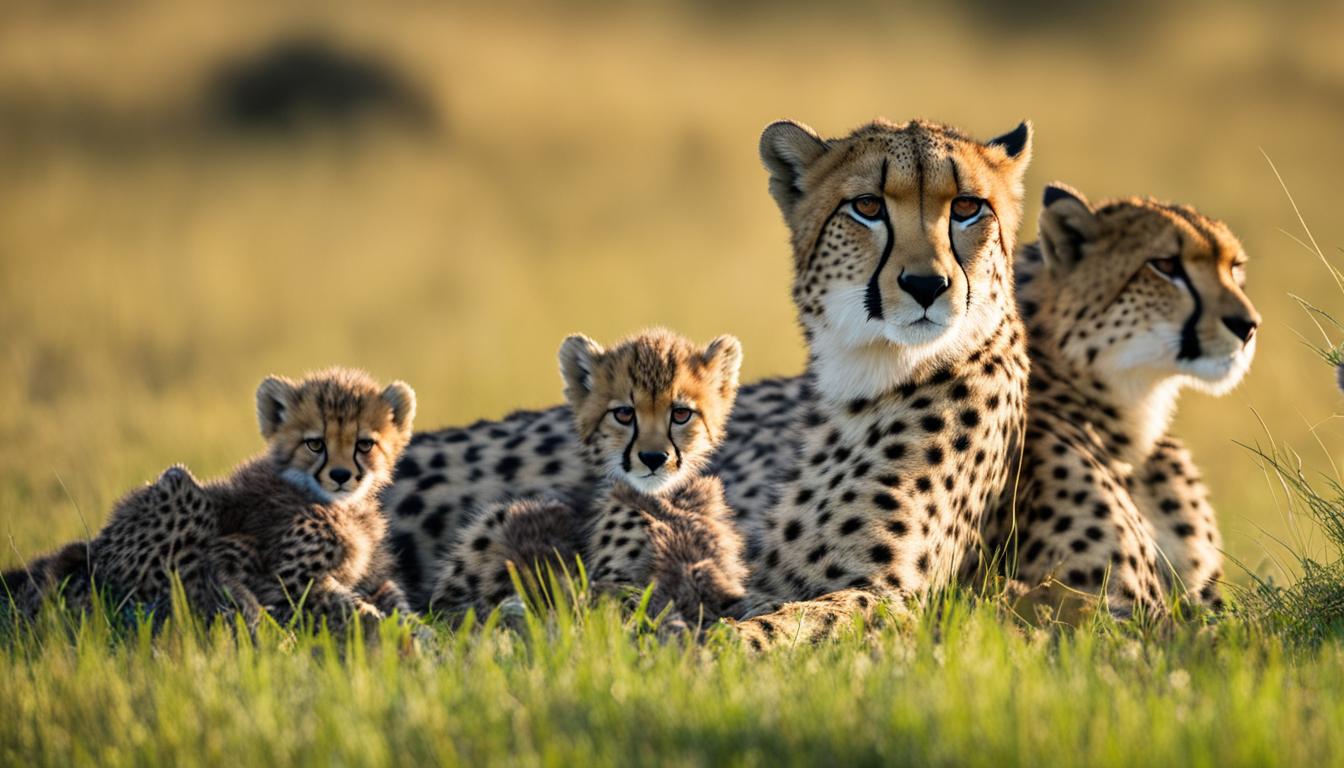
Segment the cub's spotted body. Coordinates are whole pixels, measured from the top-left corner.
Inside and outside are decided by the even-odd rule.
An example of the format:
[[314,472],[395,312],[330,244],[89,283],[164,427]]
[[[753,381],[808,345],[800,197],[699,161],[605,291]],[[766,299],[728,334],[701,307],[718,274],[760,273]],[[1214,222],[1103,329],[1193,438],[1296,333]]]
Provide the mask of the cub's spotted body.
[[743,558],[743,539],[733,521],[731,508],[725,502],[722,482],[716,477],[695,477],[679,488],[655,495],[637,492],[627,486],[615,486],[600,500],[590,526],[586,550],[593,565],[592,578],[602,586],[641,587],[655,583],[648,608],[655,616],[670,606],[676,610],[676,619],[695,625],[736,614],[746,593],[748,571]]
[[53,564],[64,564],[66,575],[81,576],[78,569],[84,566],[95,583],[110,590],[114,596],[152,605],[165,605],[171,573],[180,576],[190,602],[197,610],[238,609],[252,621],[266,608],[286,619],[297,602],[337,625],[354,612],[377,615],[407,605],[392,578],[393,563],[385,546],[386,521],[377,502],[379,492],[390,480],[393,467],[409,437],[415,405],[414,392],[400,381],[382,390],[364,373],[334,368],[298,382],[268,377],[256,393],[261,430],[268,443],[268,452],[241,465],[230,477],[200,485],[183,467],[170,468],[155,483],[129,494],[115,509],[107,525],[88,547],[87,568],[63,549],[61,557],[39,561],[42,582],[54,585],[63,574],[52,572]]
[[[427,604],[438,574],[435,569],[476,509],[515,499],[546,497],[587,509],[602,480],[601,470],[589,461],[575,435],[573,412],[567,404],[540,411],[519,411],[497,421],[482,421],[470,426],[416,434],[397,468],[394,484],[384,493],[383,506],[390,518],[393,546],[398,556],[400,581],[417,605]],[[775,495],[773,482],[782,465],[790,462],[789,433],[805,389],[802,377],[763,380],[741,387],[721,449],[714,456],[710,470],[724,481],[727,502],[740,517],[749,517],[768,506]]]
[[742,596],[741,546],[717,480],[698,476],[720,441],[736,394],[741,355],[737,340],[723,336],[703,348],[665,331],[649,331],[606,350],[586,336],[572,336],[561,346],[560,363],[575,429],[589,473],[604,484],[591,504],[579,508],[557,500],[529,499],[487,507],[466,524],[442,565],[431,601],[435,608],[454,612],[469,607],[485,610],[511,592],[508,561],[525,571],[540,563],[572,565],[574,553],[582,553],[592,580],[603,585],[640,586],[657,579],[656,603],[675,603],[680,611],[704,610],[717,615]]
[[154,482],[130,492],[117,502],[107,524],[91,542],[76,542],[3,576],[7,592],[24,612],[31,615],[44,600],[59,590],[67,608],[89,609],[93,586],[102,589],[117,603],[140,606],[162,617],[170,608],[174,573],[180,579],[186,599],[193,606],[214,607],[220,595],[206,552],[218,533],[218,520],[205,493],[182,466],[169,468]]
[[1039,246],[1025,247],[1017,266],[1020,303],[1030,329],[1032,364],[1030,416],[1014,543],[1011,509],[994,516],[986,532],[991,547],[1007,547],[1005,563],[1015,564],[1017,579],[1029,588],[1049,581],[1074,591],[1106,594],[1111,609],[1124,614],[1139,604],[1161,611],[1169,588],[1216,607],[1222,563],[1218,530],[1199,475],[1187,450],[1166,432],[1180,389],[1190,387],[1221,394],[1236,385],[1251,364],[1260,317],[1243,292],[1245,252],[1227,227],[1188,208],[1129,198],[1092,207],[1081,195],[1059,184],[1046,190]]
[[217,557],[225,587],[244,601],[255,600],[286,618],[297,603],[336,626],[355,613],[379,616],[394,609],[407,609],[403,593],[392,579],[393,564],[385,544],[386,523],[377,500],[411,434],[416,395],[402,381],[383,388],[362,372],[334,369],[297,382],[273,377],[263,382],[257,393],[260,428],[269,445],[268,453],[241,466],[229,479],[207,486],[219,514],[221,539]]

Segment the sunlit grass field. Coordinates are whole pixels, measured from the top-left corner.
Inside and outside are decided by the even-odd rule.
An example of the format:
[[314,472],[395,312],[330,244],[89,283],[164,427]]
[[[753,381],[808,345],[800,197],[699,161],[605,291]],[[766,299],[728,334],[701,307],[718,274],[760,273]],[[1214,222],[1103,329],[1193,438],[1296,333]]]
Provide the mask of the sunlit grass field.
[[442,637],[431,652],[402,656],[395,626],[385,626],[381,646],[341,646],[327,638],[289,638],[265,631],[257,641],[237,640],[224,626],[207,633],[172,626],[152,641],[143,633],[116,634],[92,622],[70,642],[61,630],[47,627],[1,652],[0,762],[18,765],[133,765],[197,763],[240,765],[416,764],[597,765],[1074,765],[1332,765],[1340,761],[1344,651],[1337,644],[1298,652],[1235,625],[1155,640],[1103,622],[1067,636],[1008,630],[992,609],[954,602],[909,628],[794,652],[753,658],[719,636],[704,646],[661,646],[646,635],[637,641],[613,604],[547,624]]
[[[1266,318],[1258,358],[1245,385],[1220,401],[1189,394],[1176,424],[1206,472],[1232,561],[1283,583],[1298,572],[1288,550],[1319,552],[1323,538],[1243,444],[1297,448],[1309,473],[1333,476],[1344,451],[1333,373],[1301,339],[1325,343],[1294,295],[1341,314],[1344,299],[1265,157],[1272,159],[1325,257],[1344,262],[1337,176],[1344,167],[1344,7],[1334,4],[1111,5],[1081,16],[1046,2],[1014,14],[969,0],[936,13],[861,2],[823,11],[804,4],[614,4],[332,3],[292,10],[258,1],[210,5],[149,0],[118,5],[15,3],[0,13],[0,565],[8,567],[98,526],[116,497],[177,460],[210,477],[260,448],[251,396],[261,377],[342,363],[411,382],[419,394],[418,427],[429,429],[559,400],[554,350],[569,331],[607,338],[659,323],[701,338],[732,331],[744,341],[746,379],[799,371],[804,357],[788,294],[791,254],[755,151],[760,128],[788,116],[835,135],[873,117],[933,117],[989,138],[1030,117],[1037,135],[1022,242],[1033,239],[1040,186],[1060,178],[1096,199],[1135,192],[1193,204],[1232,225],[1251,256],[1249,293]],[[487,760],[515,750],[538,764],[652,762],[674,744],[694,764],[746,747],[745,764],[805,758],[928,763],[1075,762],[1291,763],[1339,761],[1341,646],[1291,651],[1242,623],[1147,643],[1115,628],[1060,635],[1021,633],[985,609],[965,609],[860,649],[851,644],[750,662],[733,650],[680,652],[632,642],[609,611],[541,642],[510,634],[444,638],[442,646],[404,660],[389,652],[339,664],[299,641],[113,641],[91,629],[72,644],[55,630],[9,645],[0,660],[0,762],[275,761]],[[294,36],[328,41],[399,69],[432,108],[433,120],[410,128],[381,118],[284,134],[233,131],[210,117],[206,85],[222,65]]]

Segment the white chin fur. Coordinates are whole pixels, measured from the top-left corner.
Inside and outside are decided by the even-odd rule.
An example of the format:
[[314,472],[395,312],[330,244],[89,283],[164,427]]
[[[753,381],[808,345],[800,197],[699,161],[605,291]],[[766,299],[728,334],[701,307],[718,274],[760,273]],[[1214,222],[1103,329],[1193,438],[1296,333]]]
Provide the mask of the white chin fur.
[[359,500],[367,493],[372,484],[372,473],[366,473],[364,479],[354,487],[333,493],[323,488],[313,476],[300,470],[291,467],[283,471],[282,477],[298,489],[307,493],[322,503],[346,503]]
[[847,400],[876,397],[907,381],[918,368],[956,353],[951,341],[957,336],[959,319],[951,318],[944,304],[937,304],[929,310],[927,321],[922,309],[903,306],[889,312],[884,320],[869,319],[865,302],[866,288],[858,287],[832,292],[822,301],[828,322],[814,329],[812,347],[815,353],[815,368],[818,386],[823,394],[835,400]]
[[641,472],[635,469],[631,471],[618,473],[616,479],[637,491],[652,496],[671,489],[681,482],[681,475],[680,471],[671,476],[661,472],[656,475],[649,475],[645,472]]
[[1247,344],[1231,356],[1222,358],[1210,358],[1204,357],[1191,361],[1182,362],[1179,367],[1187,380],[1187,385],[1194,389],[1216,396],[1225,395],[1238,385],[1248,371],[1254,356],[1256,341],[1254,337]]

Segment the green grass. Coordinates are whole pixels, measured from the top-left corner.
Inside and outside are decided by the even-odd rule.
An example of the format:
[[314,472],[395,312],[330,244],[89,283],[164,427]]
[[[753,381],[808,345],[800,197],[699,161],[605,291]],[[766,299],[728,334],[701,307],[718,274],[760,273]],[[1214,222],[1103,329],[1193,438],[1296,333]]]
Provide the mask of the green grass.
[[519,631],[497,627],[453,632],[443,628],[418,653],[404,654],[395,624],[386,624],[380,645],[338,644],[328,636],[263,631],[255,643],[219,624],[211,631],[171,624],[152,641],[146,631],[113,631],[93,620],[73,632],[52,623],[0,647],[0,763],[30,765],[199,763],[249,765],[413,763],[551,765],[856,763],[930,765],[1260,765],[1337,764],[1344,744],[1344,646],[1335,641],[1309,647],[1288,646],[1238,620],[1146,640],[1129,627],[1102,621],[1078,631],[1019,629],[991,607],[955,600],[905,630],[888,629],[868,643],[854,639],[751,658],[720,637],[703,646],[660,646],[647,634],[638,635],[610,602],[583,610],[563,621],[535,622]]

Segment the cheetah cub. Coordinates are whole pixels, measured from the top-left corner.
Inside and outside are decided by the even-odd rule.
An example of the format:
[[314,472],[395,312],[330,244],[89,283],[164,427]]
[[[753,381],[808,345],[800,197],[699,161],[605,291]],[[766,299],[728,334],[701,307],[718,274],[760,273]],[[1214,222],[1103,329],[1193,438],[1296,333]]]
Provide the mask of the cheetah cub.
[[608,350],[582,334],[565,339],[559,353],[561,371],[584,461],[606,482],[586,511],[555,499],[530,499],[487,507],[466,525],[443,562],[432,604],[445,610],[488,609],[513,591],[506,565],[572,564],[575,553],[583,555],[592,582],[607,587],[656,585],[651,606],[655,613],[670,605],[689,620],[726,616],[743,596],[747,572],[742,559],[742,544],[718,478],[699,474],[721,441],[737,391],[742,349],[735,337],[721,336],[703,348],[666,330],[656,329],[631,337]]
[[130,491],[116,503],[106,525],[93,540],[73,542],[14,571],[2,574],[3,592],[24,615],[34,616],[44,601],[59,593],[65,607],[84,611],[91,607],[96,587],[120,607],[145,610],[160,618],[166,616],[170,607],[174,573],[179,578],[190,606],[213,606],[216,592],[206,553],[219,528],[205,495],[184,467],[177,465],[166,470],[157,480]]
[[257,393],[258,416],[267,451],[241,465],[228,477],[201,485],[183,466],[171,467],[156,481],[130,493],[117,504],[106,526],[88,546],[71,545],[5,582],[18,581],[28,602],[64,581],[93,582],[118,598],[160,610],[167,607],[172,575],[179,576],[190,606],[205,613],[236,608],[252,623],[268,608],[284,621],[298,603],[338,628],[353,611],[374,615],[407,608],[403,593],[391,578],[393,562],[384,542],[387,527],[379,503],[379,491],[391,481],[392,469],[410,437],[415,405],[414,391],[401,381],[382,389],[363,372],[336,368],[296,381],[272,376],[263,381]]
[[285,620],[297,602],[338,627],[352,611],[375,615],[407,608],[403,593],[391,578],[393,563],[384,541],[387,526],[379,504],[379,491],[389,483],[396,460],[409,440],[415,407],[414,391],[401,381],[382,389],[363,372],[334,368],[297,382],[274,376],[263,381],[257,393],[258,417],[268,451],[238,467],[229,477],[201,485],[183,466],[170,467],[155,482],[134,490],[118,502],[104,528],[88,545],[72,544],[18,572],[5,574],[5,584],[28,612],[57,586],[65,585],[76,606],[87,603],[88,583],[106,589],[116,600],[146,606],[162,616],[168,606],[173,574],[180,579],[189,604],[200,612],[239,609],[251,623],[267,608]]
[[395,464],[410,438],[416,405],[414,390],[399,380],[384,388],[363,372],[335,367],[297,382],[274,376],[263,381],[257,392],[258,419],[269,450],[241,466],[228,478],[204,487],[218,515],[219,536],[211,550],[212,565],[223,588],[247,615],[264,605],[284,621],[297,603],[337,628],[354,612],[375,616],[408,608],[404,594],[392,579],[393,561],[386,544],[386,523],[379,501],[380,491],[390,482]]

